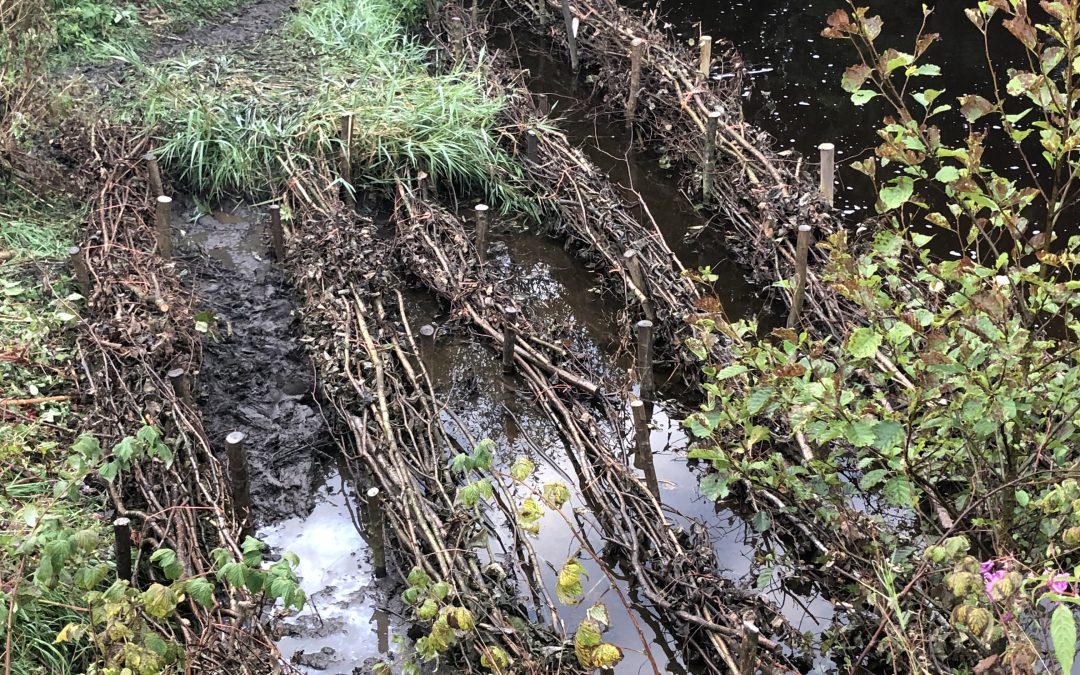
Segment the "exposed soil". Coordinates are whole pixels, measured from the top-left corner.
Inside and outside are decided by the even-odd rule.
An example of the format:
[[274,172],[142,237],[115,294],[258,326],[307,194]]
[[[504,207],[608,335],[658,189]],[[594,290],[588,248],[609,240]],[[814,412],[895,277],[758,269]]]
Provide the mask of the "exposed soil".
[[[177,56],[188,50],[201,49],[211,54],[229,52],[248,46],[283,24],[285,15],[292,12],[295,0],[255,0],[215,16],[210,23],[193,27],[176,34],[155,35],[153,45],[141,55],[143,62],[149,63]],[[113,79],[118,84],[124,84],[133,74],[127,63],[120,61],[112,61],[105,63],[83,65],[75,71],[91,80]]]
[[218,445],[232,430],[247,433],[246,443],[255,522],[271,522],[298,515],[306,515],[312,502],[313,478],[318,450],[328,442],[328,429],[314,399],[314,374],[298,340],[299,330],[294,315],[296,306],[279,268],[271,262],[261,215],[243,208],[201,216],[189,226],[184,244],[191,256],[190,274],[200,297],[212,315],[202,369],[198,379],[198,400],[211,441]]

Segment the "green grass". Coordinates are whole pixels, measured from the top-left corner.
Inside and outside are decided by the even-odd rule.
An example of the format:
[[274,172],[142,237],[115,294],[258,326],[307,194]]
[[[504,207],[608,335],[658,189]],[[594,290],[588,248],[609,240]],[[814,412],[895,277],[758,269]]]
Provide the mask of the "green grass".
[[[54,645],[56,634],[68,622],[79,622],[81,595],[68,584],[45,584],[35,582],[42,547],[59,532],[102,528],[95,514],[104,508],[101,497],[68,499],[54,494],[55,481],[66,472],[64,463],[77,421],[66,401],[32,405],[0,406],[0,579],[0,644],[6,644],[9,611],[11,619],[12,672],[18,675],[84,672],[89,645]],[[23,399],[70,393],[73,355],[73,329],[78,298],[69,296],[73,288],[62,272],[65,251],[71,243],[80,212],[70,203],[47,203],[23,193],[5,194],[0,211],[0,251],[5,259],[0,265],[0,399]]]
[[342,113],[354,114],[352,160],[358,185],[388,183],[403,167],[425,171],[437,180],[484,190],[494,203],[529,208],[517,189],[520,174],[509,156],[498,147],[501,101],[486,94],[482,73],[460,70],[433,76],[428,69],[430,50],[404,31],[422,6],[415,0],[307,0],[281,34],[241,57],[204,59],[188,57],[140,69],[151,85],[144,94],[128,102],[149,125],[161,130],[158,152],[169,173],[191,189],[213,199],[225,195],[263,195],[283,183],[291,167],[303,168],[323,159],[333,162],[339,151],[338,126]]
[[139,49],[145,48],[153,35],[176,32],[208,23],[215,15],[251,0],[163,0],[135,3],[118,0],[44,0],[47,31],[45,37],[52,42],[52,59],[54,68],[84,62],[100,62],[109,59],[112,48],[123,47]]

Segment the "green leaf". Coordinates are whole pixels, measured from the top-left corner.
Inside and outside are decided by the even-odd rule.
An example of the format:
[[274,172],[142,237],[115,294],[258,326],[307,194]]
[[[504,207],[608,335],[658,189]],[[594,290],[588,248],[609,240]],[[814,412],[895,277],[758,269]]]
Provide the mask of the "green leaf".
[[493,452],[495,448],[495,444],[491,439],[485,438],[478,443],[474,449],[473,455],[474,459],[474,468],[484,471],[490,471],[494,463]]
[[914,488],[908,479],[902,476],[895,476],[886,482],[882,492],[886,499],[895,506],[910,507],[914,506]]
[[732,364],[722,369],[715,374],[714,379],[718,381],[722,381],[747,372],[748,370],[747,366],[740,364]]
[[446,599],[449,595],[450,589],[449,585],[443,581],[439,581],[431,586],[431,594],[437,599],[441,601]]
[[950,166],[944,166],[935,174],[934,179],[943,183],[950,183],[959,179],[960,175],[959,171],[957,168]]
[[431,584],[431,578],[421,567],[413,567],[407,577],[407,581],[410,587],[425,589]]
[[900,424],[894,421],[888,420],[878,421],[873,430],[875,438],[873,444],[875,448],[883,452],[887,452],[897,447],[904,442],[906,435],[905,428]]
[[711,411],[709,412],[700,412],[694,413],[684,420],[684,423],[692,434],[698,438],[706,438],[710,437],[717,427],[721,419],[719,411]]
[[879,93],[871,90],[861,89],[851,94],[851,100],[854,105],[859,106],[863,106],[875,97],[879,96]]
[[711,473],[700,480],[700,490],[704,496],[712,501],[718,501],[726,498],[729,493],[729,483],[726,477],[718,473]]
[[262,561],[262,554],[266,544],[251,536],[247,535],[241,545],[241,549],[243,556],[244,563],[249,566],[254,567],[259,565]]
[[528,457],[518,457],[511,467],[510,474],[513,479],[518,482],[524,482],[535,470],[535,465]]
[[859,480],[859,489],[863,491],[869,491],[882,482],[889,473],[887,469],[876,469],[865,473]]
[[900,176],[890,181],[886,186],[882,188],[879,194],[879,198],[883,205],[886,211],[897,209],[909,201],[913,195],[914,189],[914,182],[912,178],[907,176]]
[[1075,618],[1070,607],[1065,604],[1059,604],[1052,614],[1050,624],[1050,634],[1053,644],[1055,655],[1063,673],[1071,673],[1076,653],[1077,631]]
[[771,518],[767,512],[763,511],[758,511],[754,516],[751,523],[754,530],[759,533],[763,533],[771,527]]
[[177,600],[177,596],[173,590],[158,583],[154,583],[141,594],[139,598],[141,603],[150,615],[159,618],[163,619],[171,615],[176,608]]
[[774,388],[770,386],[762,386],[752,390],[746,399],[746,412],[750,415],[755,415],[764,409],[776,393]]
[[597,623],[601,628],[601,630],[606,630],[611,624],[610,617],[605,605],[597,603],[591,606],[586,612],[587,617]]
[[169,580],[177,580],[183,573],[183,568],[179,561],[175,552],[168,548],[161,548],[153,552],[150,557],[150,561],[159,565]]
[[875,422],[867,420],[856,420],[846,424],[845,433],[846,439],[854,446],[858,448],[869,447],[873,445],[876,439],[875,430]]
[[204,607],[211,607],[213,603],[214,584],[207,579],[202,577],[196,577],[184,581],[184,590],[193,600]]
[[876,355],[882,340],[881,336],[875,332],[871,328],[863,327],[859,327],[854,330],[850,336],[847,343],[847,350],[850,355],[855,358],[872,358]]

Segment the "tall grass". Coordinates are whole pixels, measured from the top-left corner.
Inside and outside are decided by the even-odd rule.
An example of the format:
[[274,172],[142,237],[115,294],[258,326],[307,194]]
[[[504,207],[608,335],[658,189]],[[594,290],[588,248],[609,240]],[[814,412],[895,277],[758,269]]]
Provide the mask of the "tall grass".
[[287,176],[289,167],[305,167],[311,158],[334,158],[339,153],[338,122],[343,112],[354,114],[352,157],[356,182],[377,183],[390,180],[403,168],[421,169],[438,180],[478,187],[502,205],[523,201],[515,189],[520,173],[498,145],[500,100],[486,95],[482,74],[463,70],[432,76],[426,65],[430,50],[405,33],[404,24],[416,17],[420,4],[415,0],[307,0],[279,37],[242,57],[174,61],[144,70],[153,85],[139,101],[147,122],[165,131],[158,151],[172,174],[210,199],[229,194],[262,194]]

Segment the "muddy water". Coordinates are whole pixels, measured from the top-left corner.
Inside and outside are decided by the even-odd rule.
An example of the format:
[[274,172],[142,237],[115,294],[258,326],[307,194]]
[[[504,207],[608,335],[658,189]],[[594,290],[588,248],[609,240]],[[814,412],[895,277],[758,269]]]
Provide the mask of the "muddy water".
[[257,536],[270,546],[269,556],[275,559],[288,550],[300,556],[298,575],[309,600],[303,612],[281,623],[279,649],[301,672],[352,672],[384,658],[392,660],[391,634],[401,633],[400,626],[385,609],[387,593],[375,581],[359,523],[355,484],[341,475],[330,459],[336,450],[316,399],[314,373],[301,343],[295,301],[285,283],[281,267],[270,258],[264,210],[240,205],[225,205],[209,214],[188,213],[181,246],[191,279],[205,308],[200,318],[205,323],[204,364],[198,379],[198,401],[212,441],[217,443],[232,430],[247,433],[246,447]]
[[[443,424],[463,447],[468,443],[452,419],[462,419],[474,439],[489,437],[497,444],[497,464],[505,470],[518,456],[527,456],[538,466],[537,485],[554,479],[575,486],[577,479],[567,456],[570,451],[557,429],[507,375],[503,375],[493,350],[450,328],[447,310],[420,293],[409,297],[413,324],[430,323],[438,327],[437,353],[430,361],[437,393],[452,409]],[[606,391],[630,391],[629,366],[620,336],[627,332],[615,322],[620,302],[599,292],[602,279],[569,256],[558,243],[530,233],[502,231],[496,222],[489,268],[529,316],[537,318],[575,354],[584,359]],[[667,416],[661,405],[654,415],[651,439],[660,498],[671,520],[700,541],[713,543],[726,581],[753,588],[759,571],[754,550],[760,539],[736,514],[720,509],[697,492],[697,477],[686,461],[687,438],[678,423]],[[616,563],[607,578],[597,562],[585,554],[579,558],[589,573],[585,599],[578,607],[558,607],[559,616],[571,632],[593,602],[603,602],[611,614],[612,628],[605,638],[624,649],[627,658],[615,669],[619,673],[652,672],[646,649],[661,669],[673,673],[699,672],[680,659],[678,641],[627,581]],[[541,573],[553,594],[556,572],[567,558],[590,546],[599,553],[604,550],[602,531],[590,514],[590,507],[575,491],[571,503],[579,533],[586,533],[583,543],[560,515],[548,511],[540,523],[540,535],[530,540],[544,567]],[[831,605],[812,595],[800,599],[787,593],[780,580],[786,575],[777,569],[776,582],[764,589],[800,631],[821,631],[833,617]],[[603,433],[628,450],[633,446],[629,407],[615,426],[601,422]],[[502,563],[500,542],[490,544],[497,561]],[[530,494],[517,486],[513,495],[518,502]],[[511,526],[500,522],[502,532]]]

